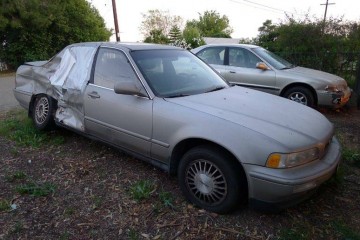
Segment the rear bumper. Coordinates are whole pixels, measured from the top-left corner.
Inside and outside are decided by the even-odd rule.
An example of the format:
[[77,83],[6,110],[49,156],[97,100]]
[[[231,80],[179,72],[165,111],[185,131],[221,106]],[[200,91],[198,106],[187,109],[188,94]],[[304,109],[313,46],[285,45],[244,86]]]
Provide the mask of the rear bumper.
[[352,90],[348,87],[345,91],[337,93],[324,91],[317,91],[318,103],[319,106],[325,106],[335,108],[339,108],[343,106],[348,102],[351,97],[352,93]]
[[329,146],[327,154],[321,160],[317,160],[308,164],[288,169],[270,169],[265,167],[252,165],[243,165],[247,174],[249,189],[249,196],[250,206],[260,209],[273,210],[279,210],[296,204],[308,198],[314,191],[318,187],[332,176],[336,171],[341,158],[339,143],[334,136]]

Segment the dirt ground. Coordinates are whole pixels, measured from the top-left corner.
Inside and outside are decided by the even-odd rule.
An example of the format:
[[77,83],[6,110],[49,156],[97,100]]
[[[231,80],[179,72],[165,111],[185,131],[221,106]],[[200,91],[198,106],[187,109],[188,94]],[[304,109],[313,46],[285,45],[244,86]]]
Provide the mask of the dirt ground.
[[[339,175],[322,186],[309,200],[278,213],[270,213],[260,212],[243,206],[233,213],[226,215],[218,215],[196,208],[185,201],[178,187],[177,179],[150,165],[103,144],[95,142],[63,129],[59,129],[49,133],[51,137],[60,136],[65,140],[59,144],[46,144],[40,148],[22,147],[0,135],[0,200],[9,203],[13,208],[0,211],[0,239],[360,239],[360,169],[347,161],[343,161]],[[345,109],[340,111],[320,110],[335,124],[337,136],[347,149],[360,149],[360,111],[353,109]],[[51,183],[53,187],[48,196],[33,196],[29,194],[19,194],[18,187],[30,182],[43,183]],[[131,193],[131,187],[139,181],[144,179],[150,181],[155,187],[147,198],[137,201]],[[0,116],[0,121],[9,115],[3,112]]]

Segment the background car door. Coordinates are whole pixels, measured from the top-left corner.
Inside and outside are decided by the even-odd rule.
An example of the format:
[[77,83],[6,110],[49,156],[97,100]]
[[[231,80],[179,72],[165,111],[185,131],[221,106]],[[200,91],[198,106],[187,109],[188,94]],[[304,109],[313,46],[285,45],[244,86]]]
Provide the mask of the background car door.
[[226,72],[223,76],[230,82],[234,84],[259,90],[271,93],[276,93],[279,91],[276,87],[276,76],[274,70],[266,70],[256,69],[256,64],[263,61],[254,54],[248,50],[240,47],[230,47],[228,55],[228,64]]
[[150,142],[152,131],[152,100],[147,98],[129,95],[116,94],[114,91],[114,84],[119,81],[132,81],[140,85],[139,80],[136,75],[126,56],[122,51],[106,48],[101,48],[97,55],[92,83],[88,84],[84,95],[85,115],[85,127],[87,132],[113,144],[142,154],[148,156],[150,155]]
[[226,56],[226,47],[220,46],[221,47],[216,46],[218,47],[210,47],[206,48],[197,54],[197,56],[210,65],[221,74],[223,74],[226,72],[226,68],[225,64],[226,64],[225,60]]

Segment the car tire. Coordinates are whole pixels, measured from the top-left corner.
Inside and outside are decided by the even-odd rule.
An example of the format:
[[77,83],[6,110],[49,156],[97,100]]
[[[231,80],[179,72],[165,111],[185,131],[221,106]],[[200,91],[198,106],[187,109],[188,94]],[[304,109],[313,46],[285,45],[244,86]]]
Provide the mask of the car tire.
[[314,106],[314,98],[313,94],[309,89],[304,87],[299,86],[297,87],[293,87],[289,89],[285,92],[284,97],[289,99],[291,100],[307,106],[312,107]]
[[53,112],[55,111],[56,103],[52,98],[44,94],[40,94],[35,98],[32,111],[32,118],[34,122],[35,126],[38,130],[52,130],[55,126],[55,124],[53,116]]
[[208,146],[199,146],[188,151],[182,158],[179,164],[178,173],[179,184],[182,191],[185,196],[190,202],[199,207],[209,211],[222,214],[230,211],[244,202],[247,196],[247,186],[243,171],[234,161],[232,157],[227,154],[225,154],[219,149]]

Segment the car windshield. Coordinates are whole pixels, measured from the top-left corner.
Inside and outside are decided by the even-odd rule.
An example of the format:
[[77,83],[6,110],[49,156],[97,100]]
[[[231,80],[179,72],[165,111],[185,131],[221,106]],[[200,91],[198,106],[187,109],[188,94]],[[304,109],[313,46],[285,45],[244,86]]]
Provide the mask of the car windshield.
[[132,57],[144,77],[155,94],[160,97],[179,97],[197,94],[219,90],[230,86],[207,65],[195,56],[189,52],[184,50],[138,50],[131,52]]
[[267,50],[260,47],[255,48],[251,49],[256,53],[262,58],[266,61],[272,66],[277,69],[281,70],[283,69],[287,69],[295,67],[295,66],[279,56]]

